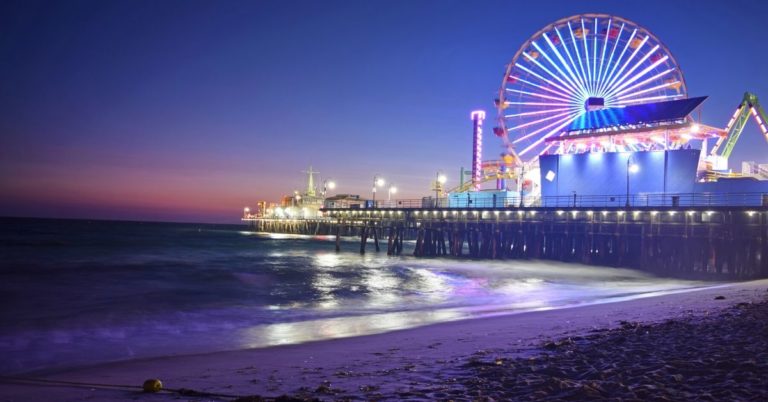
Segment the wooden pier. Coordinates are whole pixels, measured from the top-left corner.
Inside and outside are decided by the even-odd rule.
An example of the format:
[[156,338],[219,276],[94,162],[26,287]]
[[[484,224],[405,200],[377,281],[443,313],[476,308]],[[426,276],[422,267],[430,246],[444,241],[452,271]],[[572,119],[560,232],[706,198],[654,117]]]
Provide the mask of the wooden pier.
[[716,279],[742,279],[768,277],[768,212],[767,208],[720,207],[694,208],[608,208],[604,209],[572,208],[557,209],[551,208],[403,209],[325,210],[335,226],[336,250],[340,249],[339,235],[355,233],[360,235],[360,253],[366,252],[368,240],[372,238],[374,250],[379,251],[382,235],[387,235],[386,251],[388,255],[400,255],[404,252],[403,239],[416,239],[412,252],[415,257],[443,257],[485,259],[539,259],[640,269],[667,276]]

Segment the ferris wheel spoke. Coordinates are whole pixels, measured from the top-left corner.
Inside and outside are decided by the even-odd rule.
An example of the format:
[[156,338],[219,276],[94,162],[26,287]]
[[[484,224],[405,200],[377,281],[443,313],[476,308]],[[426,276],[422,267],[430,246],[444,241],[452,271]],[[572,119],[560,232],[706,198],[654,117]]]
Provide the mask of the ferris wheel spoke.
[[579,71],[571,55],[567,45],[560,32],[556,27],[555,32],[557,33],[559,40],[563,45],[563,50],[564,50],[569,61],[575,76],[576,76],[581,83],[582,88],[587,88],[586,83],[586,78],[579,74]]
[[598,77],[597,60],[598,43],[597,39],[598,19],[596,16],[595,20],[595,24],[593,34],[593,67],[592,69],[594,77],[593,77],[595,82],[594,86],[596,89]]
[[[646,35],[641,42],[637,47],[627,59],[619,70],[613,78],[607,85],[608,90],[618,82],[622,81],[626,76],[622,74],[626,68],[642,48],[649,38],[650,37]],[[652,53],[648,53],[646,57],[649,55]],[[621,79],[618,78],[621,77]]]
[[573,96],[552,89],[546,86],[538,84],[535,83],[524,79],[519,77],[516,77],[517,81],[527,84],[548,92],[555,94],[564,98],[568,98]]
[[574,112],[565,117],[547,125],[537,129],[518,138],[512,141],[513,144],[515,144],[525,140],[546,130],[559,124],[567,121],[569,123],[577,117],[583,113],[580,111],[574,111]]
[[[602,94],[602,88],[604,83],[608,77],[608,72],[611,66],[612,61],[619,43],[619,38],[620,39],[624,29],[625,25],[623,22],[614,41],[613,46],[604,70],[602,75],[600,78],[600,84],[597,89],[598,93]],[[610,35],[610,28],[606,36],[606,42]]]
[[[566,94],[570,92],[569,90],[565,88],[553,81],[552,81],[530,69],[518,63],[515,63],[515,66],[539,79],[548,84],[561,90]],[[567,96],[569,96],[575,100],[578,99],[572,94]]]
[[555,113],[560,111],[571,110],[573,107],[563,107],[565,108],[560,108],[541,110],[529,112],[523,112],[514,114],[504,115],[505,118],[510,118],[526,116],[530,116],[544,114]]
[[592,93],[594,90],[594,83],[590,66],[589,59],[589,53],[587,35],[587,31],[584,23],[584,19],[582,17],[581,22],[581,27],[582,31],[581,34],[583,40],[584,50],[585,63],[587,67],[587,75],[589,79],[588,82],[588,87]]
[[663,84],[648,88],[635,92],[621,96],[618,96],[616,99],[620,101],[622,100],[629,99],[651,92],[662,89],[670,87],[681,82],[675,79],[675,81],[667,82],[663,83]]
[[597,78],[598,83],[600,83],[602,78],[606,52],[608,45],[608,39],[610,34],[611,24],[613,20],[609,19],[607,25],[606,32],[601,54],[600,63],[598,71]]
[[[676,70],[674,68],[670,68],[663,71],[640,82],[613,94],[612,98],[622,99],[626,93],[641,87],[647,84],[657,80],[672,72]],[[670,86],[673,85],[669,83],[665,86]],[[674,82],[679,82],[678,80]]]
[[556,106],[554,107],[562,106],[566,106],[573,107],[573,103],[560,103],[538,102],[521,102],[509,101],[505,101],[506,104],[511,105],[534,106]]
[[565,121],[549,132],[541,137],[533,143],[517,154],[522,156],[532,149],[538,146],[548,138],[570,124],[574,120],[582,113],[578,113],[571,116],[567,117]]
[[573,31],[570,21],[569,20],[568,25],[571,37],[571,42],[574,48],[574,50],[578,63],[587,88],[589,89],[589,82],[588,77],[584,68],[581,58],[579,50],[578,42]]
[[[613,79],[616,70],[621,63],[621,62],[637,32],[637,28],[635,28],[628,39],[624,46],[622,51],[619,56],[612,68],[611,71],[603,82],[598,92],[602,94],[604,92],[605,88],[609,82]],[[617,39],[618,44],[618,38]]]
[[511,131],[516,130],[535,125],[548,121],[562,117],[574,113],[572,110],[571,110],[561,113],[551,116],[518,125],[513,127],[507,128],[507,131]]
[[[572,87],[561,78],[550,70],[535,58],[526,52],[523,52],[523,56],[527,58],[531,62],[538,66],[541,69],[547,73],[553,78],[569,89],[565,92],[571,91],[569,92],[577,92],[575,88]],[[546,54],[545,57],[549,57]]]
[[[562,70],[555,64],[553,60],[542,51],[545,56],[557,69],[561,74],[569,80],[573,86],[577,88],[582,96],[586,97],[587,92],[585,88],[581,82],[575,77],[568,64],[563,58],[559,51],[556,48],[549,38],[546,32],[543,36],[555,55],[569,73],[569,76],[562,72]],[[539,48],[537,44],[533,42],[534,46],[538,49]]]
[[552,100],[564,102],[570,102],[570,100],[538,93],[520,90],[511,88],[507,88],[506,91],[511,92],[517,93],[530,96],[535,97]]
[[611,90],[610,95],[614,96],[617,92],[622,90],[631,84],[647,74],[653,70],[668,59],[668,55],[663,57],[644,69],[639,73],[632,77],[631,79],[627,80],[621,85]]
[[660,45],[656,45],[651,51],[644,55],[641,59],[637,61],[633,67],[629,70],[606,91],[610,94],[622,89],[638,79],[668,59],[668,56],[664,56],[654,62],[648,67],[628,80],[627,78],[647,60],[659,49]]

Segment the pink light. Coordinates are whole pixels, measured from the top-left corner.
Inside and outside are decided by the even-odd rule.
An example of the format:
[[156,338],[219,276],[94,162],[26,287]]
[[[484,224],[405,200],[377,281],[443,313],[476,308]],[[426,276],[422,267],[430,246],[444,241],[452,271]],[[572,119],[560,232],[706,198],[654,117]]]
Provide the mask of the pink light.
[[571,110],[570,106],[565,108],[559,108],[536,111],[519,113],[515,114],[509,114],[504,116],[505,118],[509,118],[522,116],[526,116],[553,113],[562,111]]
[[570,102],[568,101],[570,100],[561,98],[548,95],[531,92],[519,90],[517,89],[505,89],[508,91],[536,97],[552,100],[564,102]]
[[567,121],[570,123],[570,121],[576,118],[581,112],[576,112],[570,115],[569,115],[562,119],[558,120],[553,123],[538,129],[513,141],[513,143],[518,143],[537,134],[557,125],[558,124]]
[[668,83],[661,84],[657,86],[652,87],[639,91],[618,97],[617,99],[620,100],[628,99],[634,97],[650,92],[652,92],[681,82],[676,80],[675,81]]
[[532,149],[540,144],[548,138],[569,124],[578,117],[579,113],[572,116],[574,117],[569,117],[565,122],[548,133],[540,138],[535,142],[519,153],[519,155],[523,155]]
[[[671,68],[642,81],[641,82],[630,87],[624,89],[616,93],[615,96],[620,96],[627,92],[631,91],[648,83],[662,77],[671,72],[675,69]],[[673,85],[669,83],[665,85]]]
[[[537,84],[527,80],[520,78],[519,77],[518,81],[538,88],[551,93],[558,95],[562,97],[568,97],[573,95],[567,95],[561,92],[552,89],[542,85]],[[507,92],[512,90],[507,88]]]
[[550,116],[537,120],[532,121],[527,123],[520,124],[520,125],[509,128],[508,127],[508,131],[510,131],[519,129],[534,125],[547,121],[558,118],[564,116],[569,115],[574,112],[568,111],[562,113]]
[[473,122],[473,155],[472,178],[472,185],[477,190],[479,189],[482,172],[482,125],[485,118],[485,112],[481,110],[471,112],[471,118]]
[[[518,63],[516,63],[515,66],[523,70],[549,84],[557,88],[566,93],[573,93],[573,91],[565,88],[557,83],[550,80]],[[573,97],[575,100],[576,98],[574,95]]]

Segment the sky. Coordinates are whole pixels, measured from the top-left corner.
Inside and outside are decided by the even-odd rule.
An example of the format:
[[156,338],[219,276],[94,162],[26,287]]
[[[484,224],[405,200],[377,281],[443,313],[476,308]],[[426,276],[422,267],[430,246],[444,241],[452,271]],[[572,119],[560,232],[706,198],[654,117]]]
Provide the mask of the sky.
[[[579,13],[615,14],[640,24],[660,38],[676,58],[686,78],[689,96],[709,95],[701,114],[703,124],[724,127],[746,90],[768,98],[768,55],[764,46],[768,38],[768,2],[748,1],[434,1],[172,1],[4,1],[0,5],[0,216],[19,216],[207,222],[238,222],[243,207],[303,189],[309,165],[321,173],[317,180],[334,179],[338,193],[369,194],[374,174],[399,187],[398,198],[425,197],[438,170],[446,174],[449,187],[458,183],[459,168],[471,166],[471,110],[486,109],[490,123],[495,117],[494,102],[506,65],[527,38],[550,22]],[[751,121],[731,156],[731,165],[739,170],[739,160],[768,161],[768,144]],[[501,152],[501,142],[488,136],[484,144],[487,155]]]

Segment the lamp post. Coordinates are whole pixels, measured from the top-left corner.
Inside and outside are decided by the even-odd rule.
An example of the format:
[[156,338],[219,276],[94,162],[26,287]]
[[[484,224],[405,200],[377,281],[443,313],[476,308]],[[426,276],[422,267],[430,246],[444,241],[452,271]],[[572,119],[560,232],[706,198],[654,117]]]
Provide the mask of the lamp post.
[[442,187],[442,186],[447,180],[446,176],[439,171],[436,173],[435,192],[435,206],[439,206],[439,191],[441,191]]
[[395,193],[397,193],[397,187],[393,186],[395,185],[390,185],[388,188],[388,201],[391,201],[391,195]]
[[373,206],[375,209],[376,205],[376,197],[377,187],[383,187],[385,183],[384,179],[379,177],[376,174],[373,179],[372,194],[372,198]]
[[630,208],[630,202],[629,198],[630,192],[630,173],[634,174],[639,171],[639,166],[633,160],[632,154],[631,153],[627,159],[626,178],[626,200],[625,207]]
[[336,185],[334,181],[327,179],[323,181],[323,186],[322,197],[325,198],[326,196],[327,190],[331,190],[335,189]]

